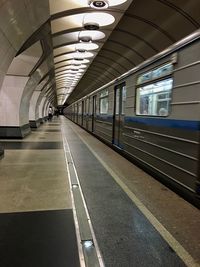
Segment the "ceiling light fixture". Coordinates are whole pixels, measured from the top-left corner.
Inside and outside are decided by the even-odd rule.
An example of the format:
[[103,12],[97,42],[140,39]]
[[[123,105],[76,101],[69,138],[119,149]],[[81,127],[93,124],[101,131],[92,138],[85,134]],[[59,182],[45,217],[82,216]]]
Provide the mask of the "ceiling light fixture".
[[99,24],[94,22],[89,22],[84,24],[84,29],[87,30],[98,30],[99,28]]
[[99,48],[99,46],[95,43],[80,43],[76,44],[76,50],[86,51],[95,50]]
[[78,58],[74,58],[74,60],[79,61],[83,61],[84,59],[85,58],[80,58],[76,57]]
[[85,53],[87,51],[84,49],[78,48],[80,49],[75,50],[80,53]]
[[79,42],[84,43],[91,43],[92,42],[92,38],[89,36],[81,36],[83,37],[79,36],[78,38]]
[[74,72],[75,70],[75,72],[80,70],[78,69],[80,68],[71,68],[71,72],[72,70]]
[[89,6],[96,9],[105,9],[109,7],[114,6],[120,5],[128,1],[126,0],[98,0],[100,1],[96,0],[89,0],[88,3]]
[[[86,59],[83,59],[82,62],[79,63],[84,64],[90,63],[90,60]],[[77,61],[76,63],[78,63]]]
[[[88,67],[87,65],[81,64],[79,66],[78,64],[79,69],[82,68],[80,69],[84,69]],[[78,66],[76,66],[76,67],[77,67]]]
[[114,24],[115,19],[113,15],[103,12],[94,12],[90,13],[86,13],[83,20],[83,27],[87,30],[98,30],[100,26],[101,27],[111,25],[113,22]]
[[82,53],[79,49],[78,52],[77,50],[75,56],[76,60],[79,59],[85,60],[84,59],[86,58],[90,58],[94,56],[94,54],[90,52],[87,52],[85,49],[83,53],[83,50]]
[[100,0],[102,1],[98,0],[89,0],[88,4],[89,4],[90,7],[97,9],[105,9],[109,7],[109,4],[107,0]]
[[126,0],[109,0],[109,6],[115,6],[120,5],[128,1]]
[[97,31],[93,30],[95,31],[89,30],[91,31],[84,30],[82,31],[80,31],[78,35],[78,38],[79,40],[86,37],[86,38],[90,38],[92,41],[99,40],[105,38],[105,34],[104,33],[100,31]]

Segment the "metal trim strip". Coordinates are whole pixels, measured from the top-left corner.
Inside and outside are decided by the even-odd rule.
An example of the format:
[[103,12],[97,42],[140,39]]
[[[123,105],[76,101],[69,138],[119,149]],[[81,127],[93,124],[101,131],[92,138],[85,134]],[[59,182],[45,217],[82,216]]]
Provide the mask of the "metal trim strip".
[[189,187],[177,180],[172,177],[159,169],[152,165],[153,164],[148,163],[145,161],[136,156],[135,156],[126,150],[126,153],[130,155],[132,157],[139,161],[143,162],[144,164],[149,166],[150,167],[154,169],[160,173],[174,181],[182,186],[186,188],[192,192],[195,193],[195,191]]
[[177,140],[181,141],[195,144],[199,145],[199,142],[194,141],[182,138],[172,136],[163,134],[157,133],[151,131],[145,130],[138,128],[134,128],[129,126],[125,126],[123,127],[131,130],[136,130],[152,134],[165,137],[168,138]]
[[196,61],[196,62],[191,63],[178,68],[173,70],[173,72],[176,72],[190,67],[200,64],[200,61]]
[[159,145],[155,144],[151,142],[146,141],[141,139],[135,138],[129,135],[125,134],[122,134],[125,136],[129,138],[134,139],[140,142],[146,143],[151,145],[162,149],[173,153],[187,158],[190,159],[195,160],[193,161],[198,161],[198,158],[193,157],[177,151],[173,150],[170,149]]
[[170,162],[160,158],[154,155],[153,154],[138,148],[134,146],[127,143],[128,142],[122,142],[126,145],[142,152],[154,158],[163,162],[184,172],[192,176],[197,178],[197,175],[182,168],[174,164],[170,163]]

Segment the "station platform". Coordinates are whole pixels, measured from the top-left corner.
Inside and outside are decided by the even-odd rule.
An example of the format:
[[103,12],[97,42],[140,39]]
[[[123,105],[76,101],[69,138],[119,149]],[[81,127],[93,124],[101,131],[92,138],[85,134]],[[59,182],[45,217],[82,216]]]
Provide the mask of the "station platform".
[[4,157],[0,162],[0,266],[41,267],[68,267],[85,266],[94,267],[98,266],[115,267],[153,267],[200,266],[200,215],[199,210],[117,153],[81,128],[64,117],[54,118],[52,122],[47,122],[22,140],[0,140],[4,148]]

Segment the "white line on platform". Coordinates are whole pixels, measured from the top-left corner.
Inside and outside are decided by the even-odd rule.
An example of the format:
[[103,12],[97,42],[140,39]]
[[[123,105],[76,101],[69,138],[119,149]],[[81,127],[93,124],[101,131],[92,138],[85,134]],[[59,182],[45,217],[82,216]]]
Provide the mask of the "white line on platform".
[[62,135],[63,145],[64,149],[64,153],[66,164],[68,176],[68,178],[70,185],[70,191],[72,203],[73,214],[74,218],[75,227],[78,246],[78,248],[80,263],[81,267],[86,267],[85,262],[82,246],[81,242],[80,231],[77,216],[76,211],[73,194],[72,190],[72,186],[71,181],[69,167],[68,168],[67,152],[69,152],[69,147],[64,136],[64,133],[63,128],[61,129]]
[[[71,189],[72,187],[70,176],[70,173],[68,167],[68,162],[66,156],[67,151],[70,155],[72,160],[73,166],[77,179],[78,182],[81,195],[84,206],[88,220],[88,222],[92,236],[93,241],[95,246],[96,254],[99,262],[99,266],[101,267],[105,267],[103,259],[97,242],[96,238],[91,221],[87,207],[82,190],[79,179],[76,169],[73,159],[68,142],[66,138],[64,136],[64,130],[62,129],[63,142],[64,144],[65,155],[67,167],[70,183]],[[77,236],[80,245],[81,244],[81,240],[79,227],[78,222],[78,217],[77,219],[75,204],[72,190],[70,190],[72,195],[72,203],[75,215],[75,224],[77,225],[77,229],[78,237]],[[80,251],[80,258],[84,260],[84,255],[82,248],[81,246]],[[85,261],[84,261],[84,265],[81,265],[81,267],[85,267]]]

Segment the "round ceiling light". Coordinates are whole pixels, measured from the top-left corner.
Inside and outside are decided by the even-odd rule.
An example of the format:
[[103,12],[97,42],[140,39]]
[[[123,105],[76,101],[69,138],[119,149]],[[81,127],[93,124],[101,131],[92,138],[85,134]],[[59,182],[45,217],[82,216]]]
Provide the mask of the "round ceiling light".
[[81,64],[80,66],[79,64],[79,69],[84,69],[88,67],[87,65]]
[[[103,12],[93,12],[91,13],[86,13],[83,20],[83,25],[85,29],[87,29],[87,25],[92,25],[96,26],[94,28],[98,26],[98,27],[110,25],[115,21],[115,17],[110,14]],[[89,30],[97,30],[97,28],[95,29],[92,28],[94,27],[89,27],[88,31]]]
[[79,71],[79,68],[71,68],[71,71],[75,72]]
[[88,39],[90,38],[91,41],[99,40],[105,38],[105,34],[103,32],[95,30],[94,31],[90,30],[91,31],[84,30],[80,32],[79,33],[79,37],[78,35],[79,40],[81,40],[85,38],[89,38]]
[[88,59],[77,58],[75,57],[73,61],[73,63],[78,64],[86,64],[90,62]]
[[128,1],[126,0],[109,0],[109,6],[115,6],[120,5]]
[[59,73],[63,71],[69,70],[70,69],[72,65],[67,65],[69,66],[65,66],[61,68],[55,69],[55,73]]
[[89,23],[84,23],[84,29],[86,30],[90,30],[88,31],[93,30],[98,30],[99,28],[99,24],[97,23],[91,22],[87,22]]
[[97,44],[93,43],[79,43],[77,44],[76,45],[76,50],[79,50],[77,51],[82,50],[80,51],[84,50],[87,51],[91,50],[95,50],[99,48],[99,46]]
[[59,77],[65,75],[70,75],[70,73],[71,75],[70,70],[66,70],[68,71],[63,71],[59,73],[56,73],[56,77]]
[[89,3],[90,7],[97,9],[104,9],[109,7],[108,1],[106,0],[89,0],[88,5]]
[[85,43],[91,43],[92,42],[92,38],[89,36],[84,36],[80,37],[79,35],[79,41]]
[[75,56],[76,60],[82,60],[80,59],[90,58],[94,56],[94,54],[90,52],[83,52],[85,53],[78,51],[77,51]]

